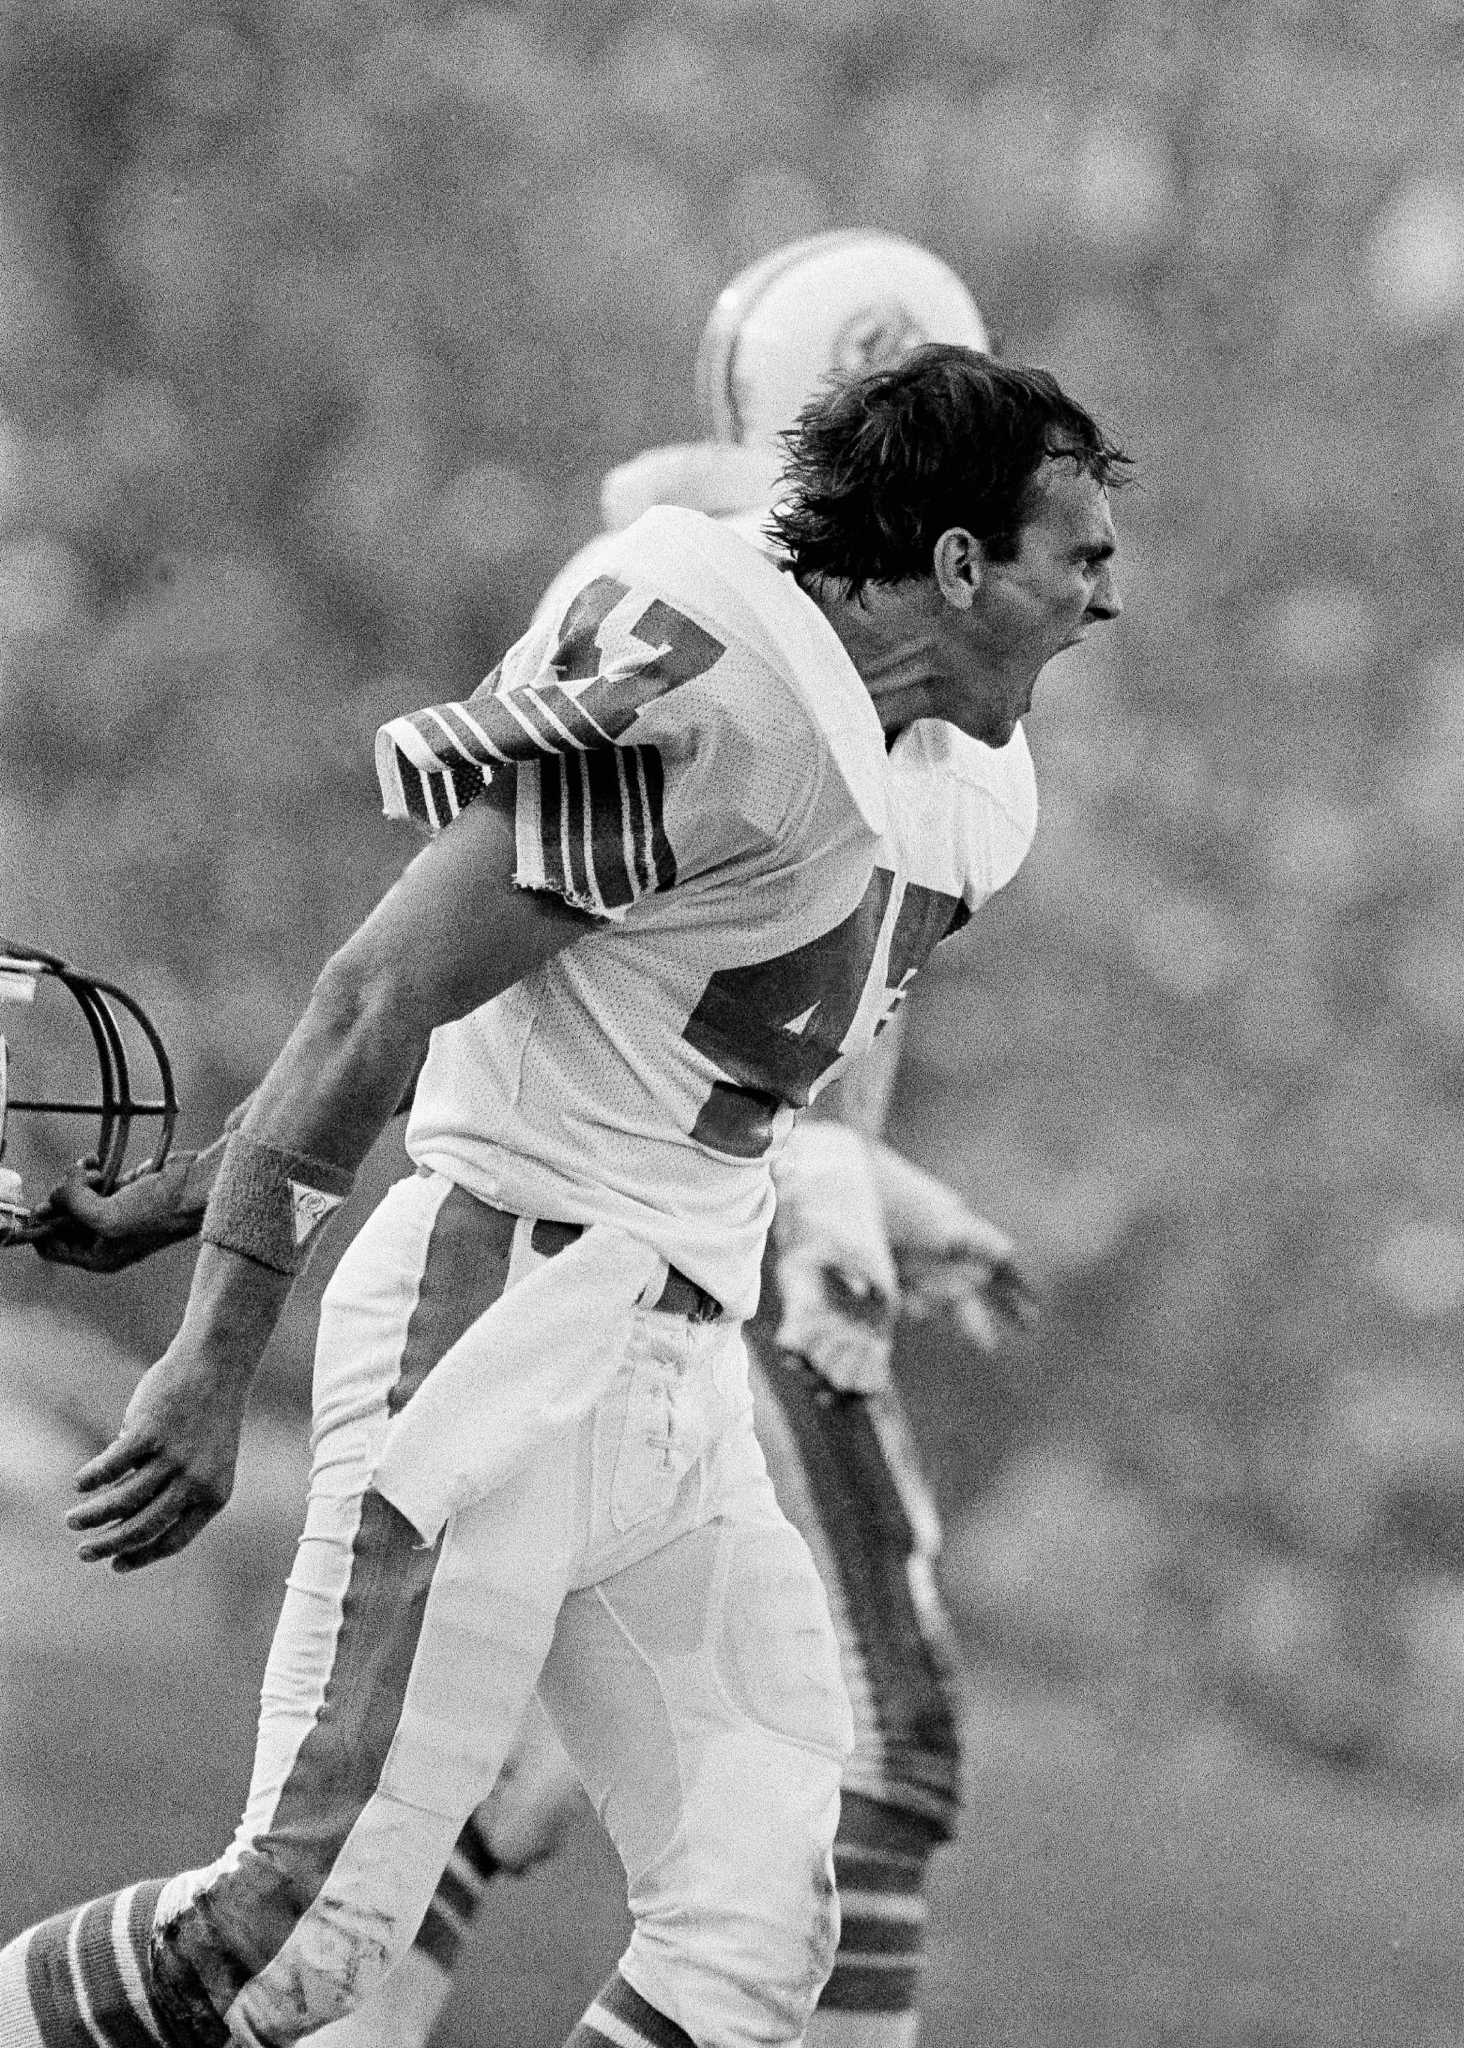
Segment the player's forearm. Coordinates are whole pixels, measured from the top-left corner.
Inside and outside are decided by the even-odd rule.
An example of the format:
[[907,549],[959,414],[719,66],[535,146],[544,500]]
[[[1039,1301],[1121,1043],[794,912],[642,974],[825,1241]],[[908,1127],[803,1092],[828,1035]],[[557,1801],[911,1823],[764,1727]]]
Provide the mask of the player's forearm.
[[551,893],[517,887],[512,783],[500,792],[496,783],[418,856],[323,972],[300,1022],[257,1091],[241,1126],[242,1133],[353,1172],[413,1084],[433,1030],[488,1003],[594,927],[595,921]]
[[203,1368],[222,1389],[231,1390],[241,1398],[256,1370],[293,1284],[293,1276],[206,1241],[200,1247],[178,1343],[188,1343]]
[[[178,1154],[186,1163],[172,1195],[172,1210],[180,1226],[190,1226],[195,1234],[201,1225],[210,1193],[223,1161],[230,1134],[242,1126],[254,1105],[257,1089],[243,1100],[226,1116],[224,1132],[208,1146],[191,1156]],[[424,1054],[416,1062],[406,1089],[394,1106],[393,1115],[405,1115],[410,1109]]]
[[337,960],[325,971],[299,1023],[233,1129],[215,1150],[215,1171],[202,1224],[203,1238],[181,1334],[209,1378],[237,1393],[251,1378],[318,1227],[345,1197],[352,1176],[418,1068],[425,1032],[419,1029],[409,1000],[395,1000],[391,983],[357,975]]
[[237,1127],[245,1136],[354,1172],[412,1087],[423,1060],[431,1028],[397,978],[361,969],[340,955],[324,972],[300,1021],[251,1099]]
[[348,1193],[355,1171],[415,1080],[433,1030],[489,1002],[579,937],[588,921],[555,899],[514,886],[514,821],[507,808],[473,803],[417,858],[321,974],[305,1011],[229,1139],[203,1222],[204,1241],[285,1274],[298,1271],[319,1228]]
[[955,1189],[881,1141],[871,1147],[871,1167],[892,1245],[898,1250],[941,1252],[962,1245],[1003,1257],[1011,1255],[1011,1243],[998,1228],[981,1217]]

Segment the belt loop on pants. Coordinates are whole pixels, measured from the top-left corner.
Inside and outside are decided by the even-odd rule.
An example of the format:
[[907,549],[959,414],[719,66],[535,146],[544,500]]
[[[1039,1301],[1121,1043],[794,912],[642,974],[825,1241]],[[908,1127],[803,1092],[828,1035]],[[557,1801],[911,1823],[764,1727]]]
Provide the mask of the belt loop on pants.
[[[674,1266],[668,1266],[667,1279],[659,1297],[647,1306],[659,1312],[685,1316],[693,1323],[705,1323],[720,1319],[723,1313],[722,1305],[714,1296]],[[530,1238],[531,1248],[542,1257],[551,1258],[566,1249],[584,1233],[585,1225],[541,1219],[533,1223]],[[510,1232],[520,1219],[512,1214],[474,1197],[485,1208],[501,1219]],[[420,1176],[429,1177],[435,1169],[420,1164],[416,1170]]]

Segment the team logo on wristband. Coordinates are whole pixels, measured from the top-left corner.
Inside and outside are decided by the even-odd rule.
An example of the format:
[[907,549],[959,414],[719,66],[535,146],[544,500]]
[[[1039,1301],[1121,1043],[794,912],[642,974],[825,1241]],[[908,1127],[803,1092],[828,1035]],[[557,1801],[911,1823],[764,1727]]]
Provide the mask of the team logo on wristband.
[[289,1184],[295,1245],[303,1248],[314,1234],[343,1202],[343,1197],[291,1179]]

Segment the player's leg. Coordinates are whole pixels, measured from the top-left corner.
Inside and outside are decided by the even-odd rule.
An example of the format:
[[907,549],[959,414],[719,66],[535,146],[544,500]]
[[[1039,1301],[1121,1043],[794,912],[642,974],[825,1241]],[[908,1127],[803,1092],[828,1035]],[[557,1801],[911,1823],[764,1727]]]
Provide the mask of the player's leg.
[[168,1889],[159,1904],[150,1960],[155,2002],[185,2029],[219,2014],[240,2039],[285,2044],[345,2015],[366,2001],[410,1949],[468,1814],[500,1768],[549,1643],[557,1601],[540,1576],[554,1537],[544,1520],[550,1475],[533,1466],[499,1491],[491,1536],[485,1519],[452,1520],[430,1549],[370,1491],[362,1521],[387,1521],[391,1547],[357,1542],[350,1583],[340,1604],[335,1650],[320,1712],[283,1773],[261,1774],[241,1833],[226,1857],[199,1878]]
[[[183,1983],[232,1954],[230,2026],[282,2043],[363,2007],[410,1950],[469,1816],[494,1783],[521,1721],[551,1635],[568,1567],[575,1474],[544,1460],[531,1462],[496,1492],[491,1505],[452,1517],[431,1546],[367,1482],[381,1454],[386,1428],[464,1333],[492,1309],[508,1283],[515,1224],[441,1179],[403,1181],[343,1259],[323,1304],[316,1387],[317,1443],[307,1533],[286,1602],[309,1599],[320,1643],[297,1672],[300,1621],[271,1655],[254,1786],[238,1840],[172,1926],[164,1897],[153,1952],[154,1975]],[[311,1547],[314,1522],[328,1539],[337,1496],[360,1521],[346,1582],[329,1540]],[[388,1382],[386,1396],[353,1385],[351,1361]],[[381,1555],[364,1541],[370,1526],[390,1531]],[[322,1704],[317,1673],[325,1656],[334,1659]],[[266,1943],[258,1938],[272,1911],[280,1924]]]
[[488,1869],[512,1875],[524,1874],[548,1858],[562,1841],[576,1811],[586,1805],[584,1790],[537,1699],[529,1710],[511,1752],[489,1796],[472,1816],[464,1835],[475,1834]]
[[855,1793],[844,1792],[834,1854],[841,1907],[841,1936],[834,1966],[806,2035],[804,2048],[913,2048],[918,2037],[920,1981],[925,1959],[927,1909],[926,1894],[932,1856],[946,1836],[927,1823]]
[[465,1824],[410,1950],[387,1976],[377,1994],[351,2014],[310,2036],[310,2048],[423,2048],[447,2003],[457,1962],[475,1925],[489,1905],[493,1884],[500,1876],[524,1874],[552,1854],[585,1795],[562,1748],[535,1701],[490,1794]]
[[649,1556],[567,1598],[540,1692],[625,1864],[634,1932],[619,1969],[572,2037],[573,2048],[762,2048],[799,2041],[833,1957],[838,1920],[830,1857],[849,1722],[825,1598],[806,1548],[775,1505],[749,1425],[745,1441],[723,1443],[702,1502],[712,1519],[687,1528]]
[[[541,1759],[499,1779],[505,1795],[485,1803],[464,1828],[411,1949],[387,1975],[377,1993],[354,2012],[310,2035],[312,2048],[417,2048],[426,2043],[447,1999],[458,1950],[486,1901],[490,1879],[500,1869],[522,1870],[552,1851],[572,1802],[583,1794],[551,1736]],[[156,2048],[150,1953],[156,1907],[166,1885],[159,1881],[135,1887],[51,1919],[0,1954],[0,2048],[98,2048]],[[504,1854],[496,1859],[490,1844],[499,1839]]]
[[137,1885],[56,1915],[24,1932],[0,1950],[0,2048],[143,2048],[157,2048],[156,2022],[149,2001],[147,1956],[156,1905],[164,1886],[160,1881]]
[[464,1821],[495,1779],[547,1649],[559,1600],[552,1562],[569,1515],[550,1474],[529,1473],[501,1494],[503,1523],[468,1554],[453,1522],[432,1547],[368,1483],[387,1425],[451,1343],[498,1297],[508,1265],[483,1238],[490,1211],[416,1180],[401,1184],[350,1249],[326,1297],[317,1358],[317,1441],[307,1518],[266,1673],[253,1787],[235,1844],[210,1868],[81,1908],[22,1936],[0,1955],[0,2048],[144,2048],[158,2039],[292,2042],[360,2002],[411,1943]]
[[633,1989],[621,1971],[617,1970],[602,1988],[565,2043],[563,2048],[698,2048],[698,2041]]
[[925,1951],[926,1883],[934,1850],[953,1832],[959,1802],[959,1752],[951,1630],[935,1586],[931,1562],[938,1537],[912,1444],[890,1400],[832,1394],[796,1362],[782,1362],[771,1351],[753,1354],[758,1430],[778,1500],[808,1541],[827,1589],[854,1716],[855,1743],[844,1777],[844,1797],[834,1854],[844,1921],[839,1954],[807,2037],[807,2048],[911,2048],[918,2035],[918,1998]]

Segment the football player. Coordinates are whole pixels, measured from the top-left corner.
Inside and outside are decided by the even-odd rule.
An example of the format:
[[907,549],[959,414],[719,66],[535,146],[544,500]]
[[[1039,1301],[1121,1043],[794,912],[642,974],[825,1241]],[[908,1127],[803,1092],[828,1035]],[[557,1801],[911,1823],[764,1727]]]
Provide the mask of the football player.
[[[888,1369],[896,1315],[948,1311],[968,1341],[989,1349],[1003,1321],[1026,1322],[1033,1311],[1004,1235],[953,1192],[878,1141],[900,1024],[895,1019],[859,1079],[827,1090],[785,1151],[774,1230],[775,1270],[750,1346],[759,1428],[778,1500],[810,1543],[828,1589],[856,1720],[834,1853],[844,1904],[840,1949],[807,2038],[810,2048],[911,2048],[916,2036],[928,1868],[957,1815],[959,1759],[947,1621],[933,1574],[940,1526]],[[844,230],[780,247],[734,279],[719,297],[702,337],[695,381],[705,440],[649,450],[606,477],[601,503],[607,530],[621,530],[657,501],[712,513],[760,540],[783,461],[782,434],[822,384],[892,364],[926,340],[988,346],[981,314],[961,280],[934,254],[891,235]],[[533,1716],[490,1797],[468,1822],[410,1953],[375,1999],[319,2036],[321,2048],[420,2048],[448,1995],[451,1970],[497,1871],[522,1872],[552,1852],[581,1790],[542,1716]],[[197,1229],[223,1144],[103,1203],[77,1174],[59,1194],[47,1256],[116,1267]],[[1021,727],[983,764],[1004,831],[993,855],[992,888],[1016,873],[1036,826],[1031,759]],[[556,580],[539,609],[561,612],[605,550],[593,543]]]
[[[834,1848],[844,1919],[835,1965],[807,2034],[808,2048],[914,2048],[932,1858],[956,1820],[961,1784],[951,1627],[935,1580],[940,1523],[889,1368],[895,1319],[945,1306],[969,1341],[990,1349],[1003,1323],[1030,1321],[1033,1308],[1004,1235],[949,1189],[880,1142],[902,1027],[899,1011],[856,1074],[825,1091],[792,1136],[779,1171],[769,1283],[750,1349],[759,1431],[780,1503],[809,1542],[829,1594],[856,1725]],[[605,477],[600,506],[607,531],[620,531],[655,503],[675,503],[722,518],[762,546],[785,457],[783,435],[820,388],[900,361],[920,344],[938,340],[988,350],[987,326],[967,287],[934,252],[893,235],[851,228],[780,246],[735,277],[720,294],[703,332],[695,373],[703,440],[647,450]],[[985,783],[990,892],[1016,874],[1035,834],[1037,803],[1032,759],[1020,723],[1003,746],[973,754]],[[591,572],[605,543],[592,543],[545,594],[546,611],[565,603],[575,578]]]
[[181,1548],[226,1498],[243,1392],[293,1271],[432,1037],[408,1136],[420,1174],[395,1188],[342,1261],[322,1310],[312,1508],[270,1668],[254,1791],[235,1847],[206,1871],[127,1893],[31,1932],[0,1961],[0,2044],[127,2038],[143,2009],[176,2038],[296,2038],[365,1997],[420,1922],[451,1835],[506,1752],[510,1724],[536,1677],[630,1871],[636,1935],[575,2043],[794,2041],[827,1968],[834,1920],[824,1886],[806,1887],[832,1823],[845,1732],[835,1667],[822,1660],[826,1613],[767,1488],[738,1389],[743,1316],[793,1110],[885,1021],[931,946],[991,892],[1010,824],[985,763],[1008,744],[1046,662],[1118,611],[1106,486],[1123,457],[1049,379],[938,346],[817,402],[803,415],[773,536],[790,576],[708,521],[662,510],[636,520],[562,614],[534,627],[479,693],[384,727],[377,758],[389,811],[420,820],[435,840],[336,960],[223,1153],[183,1333],[138,1390],[119,1441],[82,1473],[84,1554],[130,1569]]

